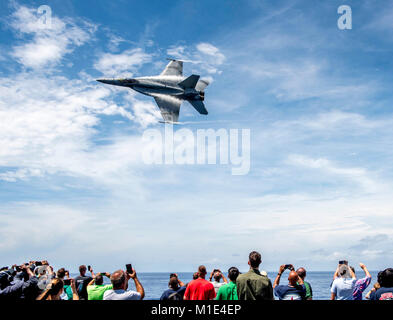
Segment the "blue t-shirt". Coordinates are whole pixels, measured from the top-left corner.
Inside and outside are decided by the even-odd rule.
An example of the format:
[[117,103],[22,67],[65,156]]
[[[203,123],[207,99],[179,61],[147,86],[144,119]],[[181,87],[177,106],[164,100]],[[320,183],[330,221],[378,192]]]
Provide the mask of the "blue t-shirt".
[[370,300],[393,300],[393,287],[383,287],[373,292],[372,293],[370,297]]
[[305,298],[306,293],[306,289],[304,285],[297,285],[293,287],[288,285],[279,285],[274,288],[274,292],[277,297],[281,300],[304,300]]
[[183,286],[177,289],[178,290],[169,289],[163,292],[162,296],[161,296],[160,300],[183,300],[184,295],[186,288],[186,286]]
[[338,300],[354,300],[353,295],[353,293],[357,279],[355,278],[343,278],[339,277],[334,280],[331,287],[331,293],[335,293],[337,301]]

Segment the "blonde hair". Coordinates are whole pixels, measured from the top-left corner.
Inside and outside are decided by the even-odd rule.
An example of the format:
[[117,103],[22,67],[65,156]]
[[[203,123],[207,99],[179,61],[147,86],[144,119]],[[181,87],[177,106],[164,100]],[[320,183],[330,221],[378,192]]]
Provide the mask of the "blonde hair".
[[56,279],[53,279],[48,287],[36,300],[56,300],[53,298],[55,298],[64,286],[64,284],[62,280],[58,278],[54,278]]

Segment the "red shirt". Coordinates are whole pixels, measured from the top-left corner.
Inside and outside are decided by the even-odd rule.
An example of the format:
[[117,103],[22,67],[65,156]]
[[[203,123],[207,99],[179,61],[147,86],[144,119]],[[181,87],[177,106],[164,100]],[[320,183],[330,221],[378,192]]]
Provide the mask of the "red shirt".
[[187,300],[210,300],[214,299],[216,295],[213,284],[208,281],[204,279],[198,278],[198,279],[191,281],[188,285],[184,295],[184,299]]

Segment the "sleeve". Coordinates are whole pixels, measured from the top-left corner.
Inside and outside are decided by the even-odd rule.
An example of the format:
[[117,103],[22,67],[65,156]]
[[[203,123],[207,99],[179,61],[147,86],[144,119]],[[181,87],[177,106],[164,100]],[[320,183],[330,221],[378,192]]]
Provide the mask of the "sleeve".
[[22,292],[22,288],[24,283],[25,282],[17,280],[15,284],[11,285],[0,291],[0,297],[3,296],[3,297],[10,296],[14,295],[14,294],[18,293],[18,291]]
[[133,291],[128,291],[128,299],[126,300],[140,300],[141,298],[141,294],[139,292]]
[[272,284],[270,280],[269,278],[269,280],[267,290],[267,295],[266,299],[269,300],[274,300],[273,289]]
[[190,289],[189,290],[189,286],[188,284],[184,294],[184,298],[185,300],[189,300],[190,299],[189,295]]
[[209,296],[210,301],[211,300],[213,300],[216,296],[215,290],[213,284],[211,284]]
[[277,285],[274,289],[274,294],[280,299],[282,299],[283,294],[282,290],[282,286],[281,285]]
[[166,289],[162,294],[160,298],[160,300],[164,300],[166,293]]
[[215,299],[218,300],[224,300],[220,297],[222,297],[222,294],[223,286],[221,286],[218,291]]
[[358,290],[362,292],[370,285],[371,281],[371,277],[367,277],[360,279],[356,282],[355,287],[358,287]]
[[373,291],[370,296],[370,300],[377,300],[376,295],[376,291]]

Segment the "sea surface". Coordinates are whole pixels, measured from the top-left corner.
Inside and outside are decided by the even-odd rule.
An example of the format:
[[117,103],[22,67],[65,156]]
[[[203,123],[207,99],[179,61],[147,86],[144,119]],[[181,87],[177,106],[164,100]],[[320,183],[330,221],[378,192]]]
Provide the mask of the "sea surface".
[[[145,290],[145,300],[159,300],[163,291],[167,289],[170,273],[138,273],[138,277]],[[330,285],[331,285],[334,272],[310,272],[307,272],[306,280],[311,284],[313,292],[313,299],[318,300],[329,300],[331,295],[330,290]],[[178,275],[180,280],[186,283],[192,280],[193,272],[179,272]],[[364,293],[363,296],[371,289],[377,278],[377,271],[370,271],[372,278],[371,284]],[[281,278],[280,284],[287,284],[287,278],[288,274],[286,271]],[[277,272],[268,272],[268,276],[271,280],[273,285]],[[129,284],[129,289],[135,289],[134,283],[130,279]],[[358,270],[357,275],[358,278],[364,277],[364,273],[359,271]],[[109,279],[105,277],[105,283],[110,283]],[[76,276],[76,274],[72,274],[71,276]]]

